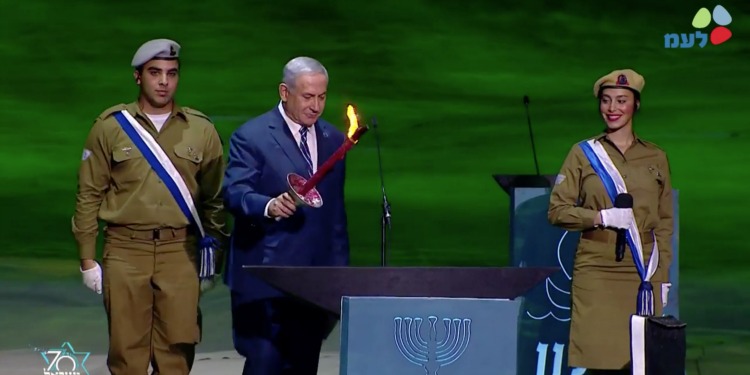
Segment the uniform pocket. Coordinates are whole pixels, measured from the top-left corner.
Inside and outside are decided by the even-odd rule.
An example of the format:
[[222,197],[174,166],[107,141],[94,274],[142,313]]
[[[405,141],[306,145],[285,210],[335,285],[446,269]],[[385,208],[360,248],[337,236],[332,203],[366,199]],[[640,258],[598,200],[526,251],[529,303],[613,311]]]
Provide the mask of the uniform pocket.
[[203,150],[197,148],[193,146],[181,144],[174,147],[174,152],[176,156],[187,161],[197,164],[201,163],[203,159]]
[[650,173],[652,179],[656,181],[659,187],[663,186],[665,177],[663,172],[659,166],[657,165],[649,165],[648,167],[649,175]]
[[141,180],[144,176],[144,171],[140,169],[141,165],[140,165],[144,160],[142,155],[138,149],[131,143],[123,143],[115,146],[112,150],[112,178],[115,184],[120,185]]
[[637,176],[637,182],[633,188],[635,190],[641,190],[647,193],[648,197],[658,196],[664,180],[663,175],[657,165],[646,165],[638,168],[636,178]]
[[200,164],[203,160],[203,150],[191,145],[183,144],[185,143],[174,146],[174,153],[177,157],[176,164],[179,163],[179,165],[175,165],[178,169],[186,172],[193,176],[197,176],[200,168]]

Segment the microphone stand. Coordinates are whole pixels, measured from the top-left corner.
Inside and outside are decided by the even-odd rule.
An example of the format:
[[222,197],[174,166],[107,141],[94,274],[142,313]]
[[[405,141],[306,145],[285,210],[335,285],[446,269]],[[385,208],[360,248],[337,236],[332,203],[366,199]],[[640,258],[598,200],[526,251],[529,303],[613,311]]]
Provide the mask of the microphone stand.
[[539,168],[535,146],[534,138],[532,128],[529,112],[529,102],[530,102],[529,98],[526,94],[523,99],[526,112],[527,121],[529,133],[531,141],[532,150],[537,177],[540,175]]
[[377,122],[375,117],[373,117],[372,122],[374,130],[378,155],[378,161],[380,178],[382,197],[381,228],[381,266],[385,267],[387,263],[387,231],[391,229],[391,217],[390,206],[388,202],[384,183],[380,145],[379,137],[377,129]]

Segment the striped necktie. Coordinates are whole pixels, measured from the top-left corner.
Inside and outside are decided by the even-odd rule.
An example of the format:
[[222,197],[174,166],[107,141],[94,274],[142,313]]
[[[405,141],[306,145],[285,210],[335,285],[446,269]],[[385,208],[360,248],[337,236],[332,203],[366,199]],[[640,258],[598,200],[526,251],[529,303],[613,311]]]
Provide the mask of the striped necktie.
[[307,141],[308,128],[304,126],[300,127],[301,140],[299,146],[303,156],[307,164],[309,177],[313,175],[313,164],[309,147]]

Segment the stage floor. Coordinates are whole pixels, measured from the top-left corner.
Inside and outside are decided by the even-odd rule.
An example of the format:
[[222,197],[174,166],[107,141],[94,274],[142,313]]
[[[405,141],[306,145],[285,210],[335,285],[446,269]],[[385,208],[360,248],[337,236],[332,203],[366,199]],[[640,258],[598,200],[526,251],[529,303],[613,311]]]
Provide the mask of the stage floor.
[[[77,282],[71,280],[51,283],[11,282],[0,282],[0,369],[0,373],[8,375],[40,373],[45,366],[45,362],[39,350],[59,347],[65,342],[69,342],[77,352],[90,352],[85,364],[90,375],[106,374],[106,322],[101,303],[101,297],[88,292]],[[738,318],[745,314],[739,313],[735,325],[723,318],[716,318],[723,313],[719,308],[716,314],[700,314],[693,312],[688,320],[688,374],[705,375],[737,374],[750,372],[750,331],[741,326],[749,324],[747,320]],[[193,374],[240,374],[244,360],[232,348],[230,325],[229,294],[225,287],[220,286],[205,296],[201,304],[204,315],[204,334],[203,341],[198,348]],[[334,375],[339,373],[339,333],[338,326],[323,346],[319,374]],[[721,293],[714,293],[711,303],[724,307],[731,306],[724,298],[736,301],[734,308],[742,310],[743,301],[750,301],[750,293],[738,287],[736,291],[726,289]],[[684,297],[693,296],[689,283],[683,287]],[[724,324],[731,329],[716,328],[715,324]],[[682,305],[690,305],[684,298]]]

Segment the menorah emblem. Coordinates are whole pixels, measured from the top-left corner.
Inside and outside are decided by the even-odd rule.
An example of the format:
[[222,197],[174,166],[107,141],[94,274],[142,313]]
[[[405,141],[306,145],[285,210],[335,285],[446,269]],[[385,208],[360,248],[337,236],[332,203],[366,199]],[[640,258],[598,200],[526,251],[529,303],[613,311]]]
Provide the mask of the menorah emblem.
[[394,318],[394,334],[396,346],[400,352],[409,362],[423,367],[426,375],[437,375],[439,369],[452,363],[459,359],[468,346],[470,339],[471,319],[455,319],[443,318],[445,330],[442,340],[438,340],[436,323],[438,318],[434,316],[429,316],[429,333],[427,341],[423,338],[421,329],[423,318],[398,317]]

